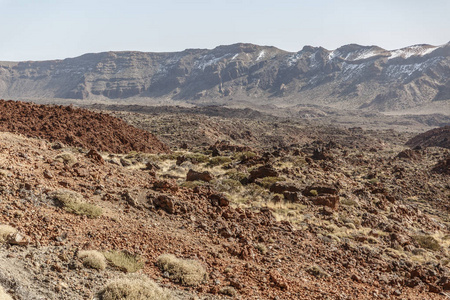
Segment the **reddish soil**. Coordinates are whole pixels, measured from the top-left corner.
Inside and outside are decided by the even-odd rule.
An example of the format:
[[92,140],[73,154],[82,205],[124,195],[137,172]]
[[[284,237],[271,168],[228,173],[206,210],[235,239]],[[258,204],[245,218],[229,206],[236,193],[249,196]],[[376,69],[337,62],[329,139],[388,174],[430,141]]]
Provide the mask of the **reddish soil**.
[[61,142],[71,146],[82,147],[88,149],[94,149],[98,151],[105,151],[115,153],[127,153],[131,151],[136,151],[150,153],[155,153],[168,152],[169,148],[158,140],[155,136],[144,130],[138,129],[130,125],[119,119],[106,114],[92,112],[85,109],[81,109],[70,106],[57,106],[39,105],[30,103],[0,100],[0,131],[5,131],[23,134],[29,137],[37,137],[45,139],[51,142]]

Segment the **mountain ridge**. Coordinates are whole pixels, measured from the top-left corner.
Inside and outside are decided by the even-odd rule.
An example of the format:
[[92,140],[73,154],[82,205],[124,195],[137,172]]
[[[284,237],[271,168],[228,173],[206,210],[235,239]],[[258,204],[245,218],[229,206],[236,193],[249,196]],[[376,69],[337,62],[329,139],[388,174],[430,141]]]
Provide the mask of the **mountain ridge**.
[[322,47],[304,46],[299,52],[288,52],[272,46],[262,46],[246,43],[218,46],[213,49],[188,49],[178,52],[162,52],[114,51],[84,54],[77,57],[60,60],[13,62],[0,62],[0,98],[53,98],[103,100],[127,103],[131,99],[140,99],[143,103],[150,99],[173,100],[181,103],[204,104],[220,104],[246,101],[255,104],[272,104],[282,106],[289,106],[301,104],[314,104],[339,108],[384,111],[394,111],[422,107],[440,100],[448,106],[450,99],[450,43],[439,46],[420,44],[393,50],[386,50],[377,46],[345,45],[334,50],[328,50]]

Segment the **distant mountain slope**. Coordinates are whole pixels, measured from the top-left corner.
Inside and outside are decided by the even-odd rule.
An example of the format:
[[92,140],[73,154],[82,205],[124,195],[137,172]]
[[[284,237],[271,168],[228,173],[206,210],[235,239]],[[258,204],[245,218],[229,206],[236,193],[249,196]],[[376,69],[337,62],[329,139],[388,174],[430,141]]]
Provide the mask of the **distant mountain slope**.
[[276,48],[249,44],[238,44],[217,47],[213,50],[201,49],[191,49],[174,53],[110,52],[83,55],[79,57],[61,60],[32,62],[0,62],[0,98],[42,98],[99,99],[156,98],[201,103],[221,103],[240,100],[258,104],[312,104],[348,108],[364,108],[369,110],[390,111],[419,107],[442,101],[448,104],[450,97],[450,43],[441,46],[418,45],[390,51],[374,46],[346,45],[332,51],[319,47],[305,46],[299,53],[287,52]]

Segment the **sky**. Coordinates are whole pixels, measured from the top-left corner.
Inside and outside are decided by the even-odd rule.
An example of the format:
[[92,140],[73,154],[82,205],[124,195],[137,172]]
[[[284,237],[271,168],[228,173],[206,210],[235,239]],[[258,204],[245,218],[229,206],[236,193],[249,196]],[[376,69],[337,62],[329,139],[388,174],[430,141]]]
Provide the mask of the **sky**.
[[301,50],[305,45],[318,46],[331,50],[347,44],[376,45],[389,50],[397,49],[416,44],[442,45],[450,41],[450,0],[301,0],[293,1],[279,0],[275,1],[263,0],[193,0],[189,1],[173,0],[158,1],[116,0],[103,1],[95,0],[0,0],[0,61],[46,60],[80,56],[85,53],[128,50],[150,52],[164,52],[181,51],[188,48],[209,48],[241,42],[272,46],[292,52]]

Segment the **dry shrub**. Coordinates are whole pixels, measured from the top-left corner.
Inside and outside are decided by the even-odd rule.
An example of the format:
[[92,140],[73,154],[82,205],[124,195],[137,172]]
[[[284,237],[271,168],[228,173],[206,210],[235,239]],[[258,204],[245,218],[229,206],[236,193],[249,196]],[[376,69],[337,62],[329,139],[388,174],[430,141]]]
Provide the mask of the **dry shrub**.
[[70,166],[74,165],[77,161],[73,154],[66,152],[65,152],[56,156],[55,159],[57,161],[59,161]]
[[319,266],[317,265],[312,265],[305,271],[312,275],[318,278],[320,278],[329,277],[330,275],[324,270]]
[[171,279],[184,285],[192,286],[196,286],[200,284],[205,280],[207,276],[205,268],[201,265],[198,261],[189,259],[181,259],[171,254],[164,254],[159,256],[157,260],[157,264],[163,272],[168,272]]
[[93,204],[87,203],[83,201],[82,195],[73,191],[65,190],[61,189],[53,192],[52,196],[57,202],[60,205],[67,211],[79,215],[84,215],[90,218],[96,218],[102,215],[103,212],[101,208]]
[[143,268],[144,262],[139,256],[123,251],[117,251],[113,250],[104,253],[105,258],[113,265],[126,272],[131,273],[135,272]]
[[232,161],[233,160],[229,157],[223,156],[215,156],[217,157],[212,157],[209,161],[207,165],[210,166],[217,166],[231,163]]
[[423,248],[431,250],[436,251],[440,250],[441,247],[439,243],[434,237],[427,235],[415,235],[417,236],[413,236],[414,240]]
[[225,296],[235,297],[237,294],[236,290],[231,286],[225,286],[227,287],[222,287],[219,291],[220,294],[227,295]]
[[255,247],[260,253],[264,255],[265,254],[269,251],[268,250],[267,246],[261,243],[259,243],[255,245]]
[[263,187],[267,189],[269,189],[271,185],[277,182],[283,181],[287,180],[285,178],[281,177],[265,177],[256,180],[256,183],[261,185]]
[[168,290],[164,289],[159,286],[153,281],[145,277],[140,276],[138,277],[125,278],[109,283],[100,293],[100,299],[105,300],[176,300],[175,296]]
[[104,256],[101,252],[94,250],[87,250],[85,251],[80,251],[78,255],[78,257],[83,260],[82,261],[84,266],[87,267],[99,270],[104,270],[106,267],[106,260]]
[[240,160],[240,161],[250,159],[256,156],[256,153],[255,153],[251,151],[246,151],[244,152],[239,152],[234,155],[235,159]]
[[13,298],[7,293],[6,292],[3,288],[4,287],[0,286],[0,300],[13,300]]
[[14,233],[18,230],[8,225],[4,224],[0,224],[0,244],[3,243],[5,243],[7,238],[9,235]]

